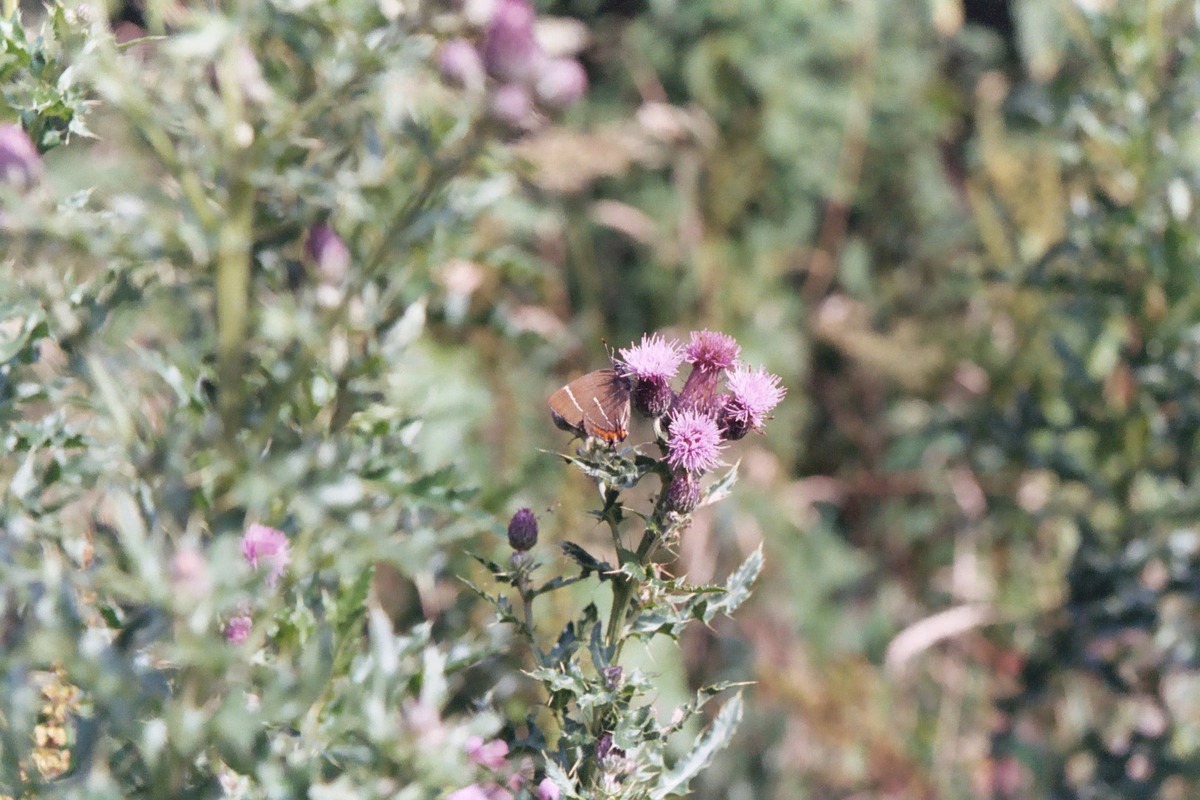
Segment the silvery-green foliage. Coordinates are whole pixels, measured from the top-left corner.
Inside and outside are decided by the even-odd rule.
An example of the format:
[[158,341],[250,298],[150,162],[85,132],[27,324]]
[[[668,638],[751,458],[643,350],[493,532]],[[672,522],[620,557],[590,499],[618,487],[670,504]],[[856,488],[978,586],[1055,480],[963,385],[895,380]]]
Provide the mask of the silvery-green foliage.
[[[658,563],[686,532],[690,519],[670,509],[665,499],[672,474],[665,460],[629,448],[618,451],[590,441],[574,455],[563,459],[596,482],[603,505],[593,513],[612,532],[612,552],[594,553],[571,541],[561,546],[572,568],[565,574],[542,580],[535,552],[515,554],[509,568],[485,561],[497,581],[512,588],[516,600],[504,592],[490,597],[502,621],[514,626],[529,643],[535,665],[528,674],[542,685],[555,724],[544,730],[531,720],[527,741],[516,744],[540,752],[546,773],[567,797],[624,799],[685,796],[690,782],[732,738],[743,711],[741,692],[733,694],[697,736],[694,725],[701,708],[714,696],[734,687],[729,683],[704,687],[663,721],[656,712],[654,676],[620,665],[624,648],[663,635],[676,640],[689,623],[709,624],[719,614],[731,614],[746,598],[763,565],[761,548],[750,555],[723,584],[699,585],[664,574]],[[551,643],[541,641],[533,624],[537,600],[580,580],[610,584],[613,600],[605,619],[594,603],[587,603]],[[660,480],[663,487],[648,514],[624,505],[620,493],[645,479]],[[721,499],[736,481],[735,468],[706,488],[702,503]],[[665,455],[665,439],[657,441]]]
[[[436,288],[435,269],[463,244],[453,236],[487,176],[475,167],[494,137],[477,123],[475,108],[441,86],[430,70],[434,21],[418,4],[245,2],[226,8],[147,1],[143,37],[122,43],[113,38],[103,3],[51,7],[45,20],[18,18],[4,24],[8,117],[19,117],[46,155],[46,178],[27,191],[0,188],[4,280],[0,285],[0,528],[0,793],[18,797],[430,797],[471,777],[467,740],[495,735],[501,719],[464,703],[460,674],[487,650],[452,597],[455,544],[479,529],[470,489],[451,467],[429,470],[421,459],[422,424],[399,400],[403,381],[424,380],[406,360]],[[262,522],[287,533],[292,563],[274,586],[246,563],[237,542],[248,524]],[[348,270],[312,257],[304,247],[317,223],[333,226],[348,252]],[[244,644],[225,642],[226,625],[240,615],[254,622]],[[58,770],[42,751],[70,752]],[[51,690],[70,698],[47,712]]]

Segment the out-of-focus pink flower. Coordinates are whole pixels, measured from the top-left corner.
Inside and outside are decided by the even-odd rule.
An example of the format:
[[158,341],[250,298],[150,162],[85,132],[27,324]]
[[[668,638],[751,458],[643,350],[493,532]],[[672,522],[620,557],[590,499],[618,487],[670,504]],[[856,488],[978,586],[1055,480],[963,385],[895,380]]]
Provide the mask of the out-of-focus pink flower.
[[207,596],[211,588],[211,578],[207,561],[202,552],[190,546],[186,546],[175,553],[170,564],[170,578],[173,586],[180,596],[193,600]]
[[524,82],[533,80],[546,57],[536,41],[534,29],[535,12],[529,0],[498,0],[486,32],[483,57],[487,72],[502,82]]
[[458,790],[447,796],[446,800],[512,800],[512,794],[506,789],[494,783],[488,784],[473,784]]
[[40,177],[42,168],[41,158],[36,147],[22,126],[14,123],[0,125],[0,182],[8,184],[23,190],[32,187]]
[[253,524],[248,527],[243,537],[241,545],[242,552],[248,563],[256,570],[260,568],[260,558],[269,568],[268,583],[273,586],[284,573],[290,562],[290,552],[287,536],[281,531],[259,524]]
[[586,73],[577,60],[569,58],[547,60],[540,68],[535,87],[538,98],[545,106],[558,110],[566,108],[581,98],[587,90],[588,82]]
[[560,800],[560,788],[549,777],[545,777],[538,785],[535,790],[534,794],[537,800]]
[[234,644],[240,644],[246,641],[252,628],[253,620],[249,615],[241,614],[231,618],[226,622],[225,631],[225,637],[227,642]]
[[673,412],[670,419],[667,460],[672,467],[694,473],[703,472],[719,464],[721,432],[717,423],[713,418],[698,410],[685,408]]
[[467,740],[466,747],[466,752],[471,761],[488,769],[499,770],[507,766],[508,744],[498,739],[485,742],[481,737],[475,736]]
[[351,260],[351,254],[346,244],[332,227],[325,223],[317,223],[309,229],[306,247],[308,253],[317,266],[323,282],[334,284],[341,282],[349,271]]
[[475,46],[470,41],[463,39],[455,39],[445,42],[439,49],[437,58],[439,69],[444,79],[453,84],[475,91],[483,87],[485,77],[483,60]]
[[514,128],[519,128],[526,124],[533,114],[534,108],[533,102],[527,89],[518,84],[505,84],[495,89],[490,98],[490,110],[493,117]]
[[761,367],[756,369],[740,366],[727,375],[727,385],[730,395],[723,406],[722,419],[725,424],[727,437],[733,439],[740,438],[750,429],[760,430],[769,414],[782,400],[786,392],[778,376],[767,372]]

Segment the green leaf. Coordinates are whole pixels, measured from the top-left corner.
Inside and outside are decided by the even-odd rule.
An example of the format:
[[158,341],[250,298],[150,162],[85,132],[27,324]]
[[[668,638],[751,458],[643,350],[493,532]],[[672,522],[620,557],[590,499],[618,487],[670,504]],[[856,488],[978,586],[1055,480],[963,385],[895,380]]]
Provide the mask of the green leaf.
[[733,486],[736,485],[740,463],[740,459],[719,479],[705,490],[698,507],[702,507],[719,502],[731,494]]
[[718,714],[712,725],[697,741],[690,750],[671,770],[660,777],[658,784],[649,796],[654,800],[662,800],[674,794],[680,794],[686,791],[691,780],[711,763],[715,753],[727,746],[741,720],[743,709],[741,692],[728,701]]

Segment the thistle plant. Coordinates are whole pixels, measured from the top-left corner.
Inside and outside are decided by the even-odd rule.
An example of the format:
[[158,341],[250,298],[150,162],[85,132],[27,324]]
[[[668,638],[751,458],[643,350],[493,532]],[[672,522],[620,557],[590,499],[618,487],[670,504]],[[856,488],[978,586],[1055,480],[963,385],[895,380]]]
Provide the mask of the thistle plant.
[[[660,636],[676,638],[690,622],[709,623],[719,614],[730,614],[746,599],[762,565],[761,549],[753,553],[721,584],[697,585],[664,569],[696,509],[725,498],[736,481],[736,465],[711,481],[708,476],[721,467],[726,444],[762,427],[786,392],[775,375],[740,364],[737,341],[722,333],[701,330],[686,347],[657,334],[618,352],[617,374],[629,383],[629,403],[652,424],[653,440],[645,446],[617,447],[590,437],[565,461],[597,484],[600,506],[591,514],[611,534],[611,547],[599,552],[568,540],[560,545],[569,569],[548,579],[541,579],[536,520],[530,509],[519,509],[508,526],[508,538],[515,551],[506,566],[484,561],[497,581],[511,590],[490,596],[501,620],[514,626],[531,650],[530,677],[541,683],[553,725],[539,726],[531,720],[526,735],[510,744],[514,752],[533,756],[540,765],[524,784],[519,780],[509,788],[533,787],[533,778],[544,775],[536,796],[579,798],[664,798],[684,794],[691,780],[731,738],[742,711],[740,692],[727,700],[706,730],[677,756],[672,755],[672,743],[707,702],[733,684],[705,686],[663,723],[651,709],[655,678],[622,663],[629,648]],[[606,615],[590,602],[550,641],[542,641],[534,625],[541,598],[584,581],[608,587],[612,597]],[[625,504],[622,493],[646,479],[658,479],[658,491],[646,508]],[[499,784],[464,788],[490,798],[510,796]],[[679,368],[686,361],[693,367],[680,392],[671,386]]]

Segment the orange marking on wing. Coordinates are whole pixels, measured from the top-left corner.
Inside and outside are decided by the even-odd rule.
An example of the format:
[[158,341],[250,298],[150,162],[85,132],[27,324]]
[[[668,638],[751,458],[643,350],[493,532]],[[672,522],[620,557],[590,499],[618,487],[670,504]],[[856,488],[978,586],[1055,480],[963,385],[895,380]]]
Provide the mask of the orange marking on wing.
[[624,440],[628,435],[625,429],[610,430],[598,426],[594,426],[593,434],[609,443],[614,443]]

